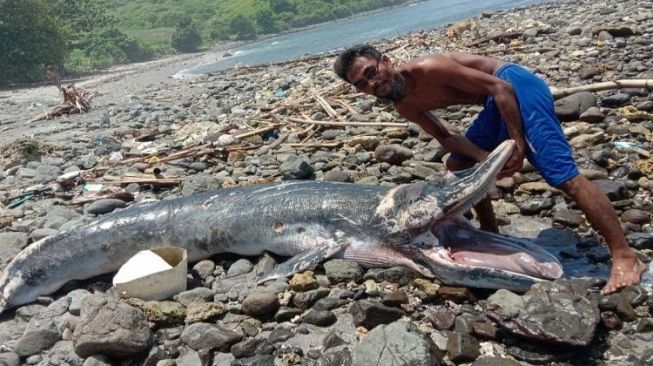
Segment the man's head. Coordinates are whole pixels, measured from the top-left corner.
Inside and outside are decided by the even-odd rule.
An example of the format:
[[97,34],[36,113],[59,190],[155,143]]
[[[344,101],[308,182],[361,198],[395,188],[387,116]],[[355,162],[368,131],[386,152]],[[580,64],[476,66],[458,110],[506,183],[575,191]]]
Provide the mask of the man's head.
[[402,75],[391,66],[389,58],[381,53],[373,47],[368,45],[359,45],[347,49],[338,56],[334,64],[334,70],[339,77],[355,86],[359,91],[396,102],[402,99],[406,96],[406,85],[405,80]]

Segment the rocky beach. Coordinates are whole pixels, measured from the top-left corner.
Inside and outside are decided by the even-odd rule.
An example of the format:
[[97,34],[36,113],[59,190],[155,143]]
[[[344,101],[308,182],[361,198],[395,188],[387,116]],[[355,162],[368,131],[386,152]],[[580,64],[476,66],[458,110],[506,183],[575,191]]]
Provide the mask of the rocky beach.
[[[653,280],[604,297],[600,292],[610,270],[610,253],[574,202],[546,182],[528,163],[518,174],[498,181],[490,193],[504,233],[534,240],[559,257],[565,269],[564,279],[538,284],[525,294],[448,286],[402,267],[366,269],[349,260],[333,259],[291,277],[257,286],[256,277],[286,259],[274,256],[246,257],[219,255],[189,264],[188,289],[163,302],[119,298],[111,284],[112,274],[70,283],[55,293],[0,315],[0,365],[230,365],[234,366],[293,365],[499,365],[653,365]],[[0,270],[31,243],[62,230],[135,204],[178,198],[209,190],[287,180],[318,180],[389,186],[443,177],[447,153],[430,135],[399,117],[392,106],[359,93],[336,77],[332,70],[335,52],[269,65],[226,70],[198,77],[178,80],[167,77],[178,70],[217,57],[207,52],[125,67],[74,82],[78,88],[94,92],[93,108],[85,113],[29,122],[62,102],[59,90],[53,85],[0,91]],[[373,43],[398,63],[426,53],[456,51],[477,53],[526,66],[557,90],[609,81],[653,79],[653,3],[647,0],[561,1],[477,15],[478,35],[468,31],[453,39],[445,34],[448,27],[418,32]],[[653,156],[653,90],[638,87],[596,91],[582,91],[556,99],[556,111],[582,173],[607,193],[618,214],[629,243],[648,266],[653,259]],[[483,106],[456,106],[435,112],[463,133]]]

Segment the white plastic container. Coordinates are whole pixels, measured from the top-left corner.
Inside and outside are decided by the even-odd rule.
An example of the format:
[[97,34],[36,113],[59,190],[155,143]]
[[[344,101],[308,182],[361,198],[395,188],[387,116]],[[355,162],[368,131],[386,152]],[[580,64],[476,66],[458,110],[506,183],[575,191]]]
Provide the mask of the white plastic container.
[[126,262],[121,267],[113,279],[113,283],[120,297],[127,298],[138,298],[144,300],[163,300],[169,298],[178,293],[187,290],[187,270],[188,262],[186,249],[175,247],[160,247],[155,249],[140,251]]

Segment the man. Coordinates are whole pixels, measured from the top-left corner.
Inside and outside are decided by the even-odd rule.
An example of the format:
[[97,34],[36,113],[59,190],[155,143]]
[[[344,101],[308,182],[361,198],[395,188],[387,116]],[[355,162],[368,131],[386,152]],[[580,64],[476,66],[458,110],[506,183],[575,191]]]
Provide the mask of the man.
[[[453,171],[469,168],[477,162],[483,161],[493,149],[506,139],[513,139],[517,148],[502,170],[500,177],[511,176],[522,168],[524,156],[536,167],[547,182],[563,191],[577,203],[593,226],[606,239],[613,260],[610,278],[602,291],[606,294],[639,282],[645,267],[637,258],[636,254],[628,245],[613,207],[605,193],[580,174],[554,111],[553,99],[549,89],[541,79],[520,66],[476,55],[459,53],[435,54],[421,57],[395,67],[388,57],[369,45],[359,45],[346,50],[335,59],[334,70],[339,76],[362,92],[392,101],[401,116],[420,125],[424,130],[435,137],[443,147],[452,153],[445,165]],[[485,106],[464,136],[448,131],[440,118],[432,114],[430,110],[461,104],[477,104]],[[489,196],[475,207],[482,229],[498,231]]]

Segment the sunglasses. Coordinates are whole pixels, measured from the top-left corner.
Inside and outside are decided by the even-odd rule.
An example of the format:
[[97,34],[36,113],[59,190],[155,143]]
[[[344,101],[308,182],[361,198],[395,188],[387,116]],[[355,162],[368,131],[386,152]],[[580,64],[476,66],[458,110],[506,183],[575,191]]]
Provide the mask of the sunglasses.
[[364,89],[369,80],[373,79],[378,74],[378,70],[380,62],[380,60],[378,60],[376,64],[377,65],[371,65],[365,68],[363,72],[363,74],[364,78],[361,79],[354,83],[354,87],[358,90]]

